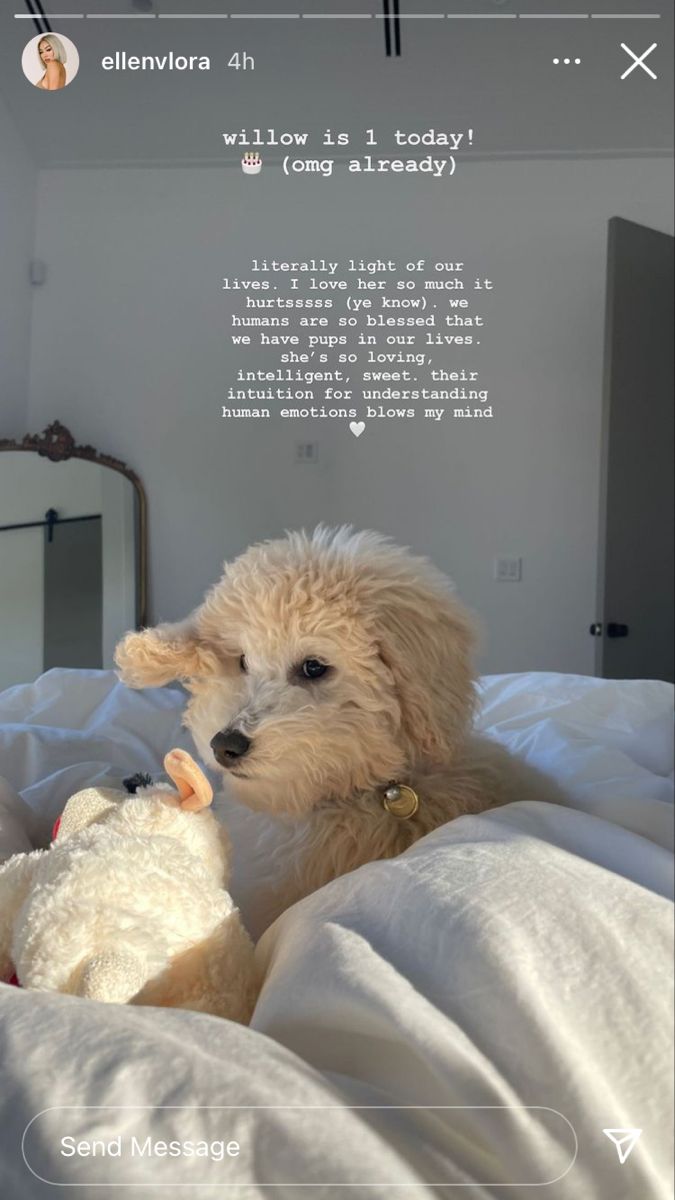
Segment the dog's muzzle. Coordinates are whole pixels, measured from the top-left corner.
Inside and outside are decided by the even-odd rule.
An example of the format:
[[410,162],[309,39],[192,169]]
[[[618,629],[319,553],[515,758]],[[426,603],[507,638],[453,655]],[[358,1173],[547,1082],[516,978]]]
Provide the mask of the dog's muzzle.
[[252,744],[251,740],[239,730],[232,728],[228,728],[217,733],[209,742],[217,763],[225,768],[230,768],[236,765],[248,752]]

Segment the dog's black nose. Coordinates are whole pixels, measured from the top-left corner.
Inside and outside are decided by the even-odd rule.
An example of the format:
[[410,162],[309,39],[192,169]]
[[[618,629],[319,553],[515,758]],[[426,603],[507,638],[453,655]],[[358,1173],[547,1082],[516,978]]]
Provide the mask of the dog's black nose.
[[210,744],[217,762],[221,765],[227,767],[232,765],[241,758],[246,755],[251,745],[251,740],[239,730],[233,728],[229,728],[217,733],[211,740]]

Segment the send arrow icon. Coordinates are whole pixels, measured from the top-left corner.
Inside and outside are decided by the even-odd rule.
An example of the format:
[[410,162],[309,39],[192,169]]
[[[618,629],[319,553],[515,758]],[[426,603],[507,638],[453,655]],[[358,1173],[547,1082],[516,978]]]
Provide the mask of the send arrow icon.
[[615,1144],[620,1164],[625,1163],[638,1141],[642,1133],[642,1129],[610,1128],[605,1128],[602,1132]]

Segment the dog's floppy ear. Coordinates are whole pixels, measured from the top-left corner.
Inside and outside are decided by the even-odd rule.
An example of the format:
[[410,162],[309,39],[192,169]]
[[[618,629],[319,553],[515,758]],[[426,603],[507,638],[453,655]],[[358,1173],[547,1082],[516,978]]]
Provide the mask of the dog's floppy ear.
[[453,596],[449,584],[445,596],[438,586],[427,586],[421,581],[392,587],[387,593],[386,608],[379,637],[381,657],[392,673],[401,708],[403,731],[414,751],[420,751],[432,761],[444,762],[452,756],[465,737],[474,713],[476,699],[472,658],[476,637],[476,630],[472,617]]
[[214,653],[196,634],[194,615],[181,623],[167,624],[126,634],[116,647],[115,660],[122,681],[131,687],[138,688],[160,686],[174,680],[184,680],[216,672],[218,668],[218,661]]

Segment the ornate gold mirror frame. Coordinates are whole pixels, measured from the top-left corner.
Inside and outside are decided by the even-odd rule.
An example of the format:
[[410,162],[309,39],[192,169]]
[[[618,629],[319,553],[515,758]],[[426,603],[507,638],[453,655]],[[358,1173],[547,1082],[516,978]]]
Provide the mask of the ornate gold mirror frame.
[[136,548],[136,558],[138,574],[137,602],[137,623],[140,628],[147,623],[147,499],[142,483],[136,473],[122,461],[100,452],[90,445],[77,445],[69,430],[58,420],[53,422],[39,435],[26,434],[20,442],[9,439],[0,439],[0,451],[14,451],[34,453],[55,463],[79,458],[122,474],[131,482],[135,490],[138,504],[138,540]]

